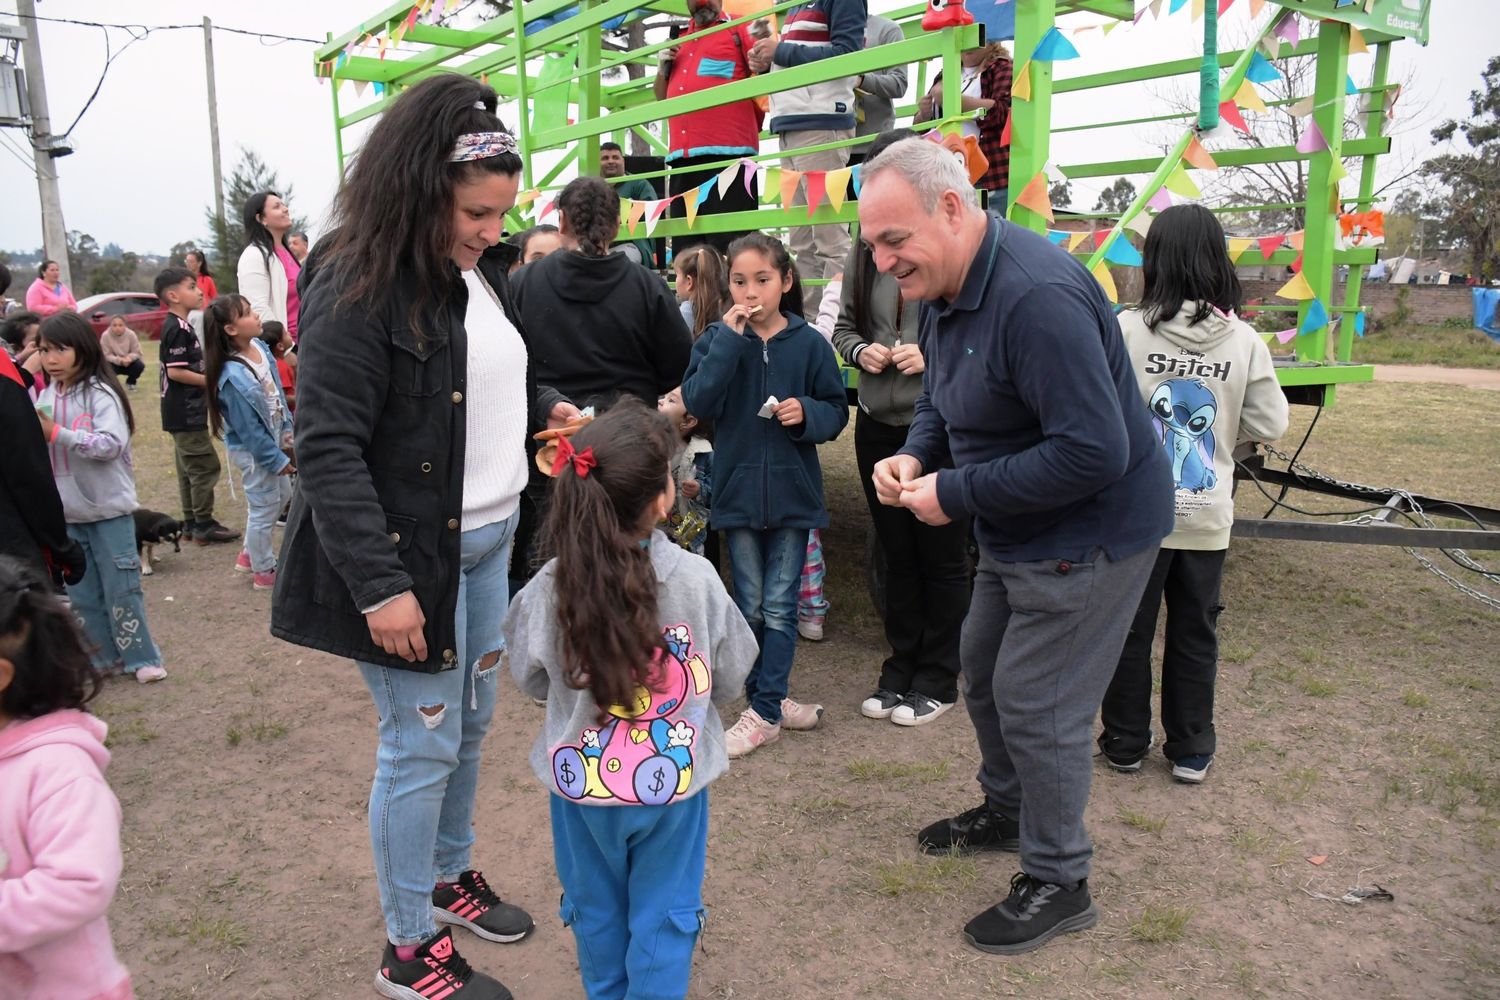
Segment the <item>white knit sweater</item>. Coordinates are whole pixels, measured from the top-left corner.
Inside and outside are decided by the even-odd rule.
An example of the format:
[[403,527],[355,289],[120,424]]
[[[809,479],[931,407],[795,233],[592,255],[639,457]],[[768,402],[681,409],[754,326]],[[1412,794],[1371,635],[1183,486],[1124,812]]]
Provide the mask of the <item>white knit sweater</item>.
[[469,294],[465,324],[468,340],[466,385],[464,398],[466,454],[463,482],[462,530],[468,531],[507,519],[518,509],[518,499],[528,480],[526,445],[528,414],[526,391],[527,354],[521,335],[495,302],[476,270],[464,272]]

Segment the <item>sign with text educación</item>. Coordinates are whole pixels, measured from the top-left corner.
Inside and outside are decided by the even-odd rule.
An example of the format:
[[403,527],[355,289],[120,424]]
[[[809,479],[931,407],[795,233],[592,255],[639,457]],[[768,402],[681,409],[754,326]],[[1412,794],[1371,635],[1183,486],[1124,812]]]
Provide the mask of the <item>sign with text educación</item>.
[[1307,17],[1333,20],[1348,23],[1362,30],[1372,30],[1415,40],[1425,46],[1429,40],[1429,16],[1432,0],[1275,0],[1280,6],[1297,11]]

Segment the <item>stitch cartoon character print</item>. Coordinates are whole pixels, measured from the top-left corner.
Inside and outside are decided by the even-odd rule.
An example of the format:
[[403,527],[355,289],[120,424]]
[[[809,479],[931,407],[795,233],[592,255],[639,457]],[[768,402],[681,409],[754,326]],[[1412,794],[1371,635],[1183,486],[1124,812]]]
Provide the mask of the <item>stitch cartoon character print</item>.
[[629,704],[608,706],[604,711],[613,718],[600,729],[583,729],[577,744],[562,744],[551,753],[554,785],[561,794],[574,801],[589,798],[634,805],[664,805],[685,792],[691,784],[694,747],[704,708],[697,709],[695,716],[685,710],[690,694],[702,696],[710,690],[711,674],[708,663],[694,647],[691,632],[685,624],[663,628],[666,649],[658,653],[656,667],[646,685],[638,685]]
[[1172,463],[1172,476],[1177,490],[1198,493],[1215,488],[1217,478],[1214,469],[1215,438],[1213,428],[1218,408],[1216,396],[1202,379],[1177,378],[1162,381],[1152,393],[1148,404],[1158,438],[1163,444]]

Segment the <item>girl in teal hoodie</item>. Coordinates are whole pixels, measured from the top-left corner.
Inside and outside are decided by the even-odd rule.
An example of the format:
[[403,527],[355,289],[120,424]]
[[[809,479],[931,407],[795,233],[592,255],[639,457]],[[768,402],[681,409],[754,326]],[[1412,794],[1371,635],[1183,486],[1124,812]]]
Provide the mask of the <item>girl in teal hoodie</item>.
[[728,756],[738,758],[778,738],[782,729],[814,729],[823,707],[787,698],[797,636],[797,588],[806,550],[808,531],[829,524],[816,445],[834,439],[848,422],[848,404],[835,356],[827,341],[802,319],[800,283],[784,245],[770,237],[755,232],[733,242],[729,252],[732,305],[721,321],[709,326],[697,341],[681,389],[687,411],[715,424],[715,502],[710,526],[727,534],[736,603],[760,642],[760,654],[746,682],[747,709],[726,735]]

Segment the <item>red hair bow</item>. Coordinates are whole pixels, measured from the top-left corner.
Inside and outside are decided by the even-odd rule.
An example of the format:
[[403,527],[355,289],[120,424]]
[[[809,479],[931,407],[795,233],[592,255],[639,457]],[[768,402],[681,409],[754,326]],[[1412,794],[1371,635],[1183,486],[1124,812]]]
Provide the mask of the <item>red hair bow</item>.
[[556,454],[553,461],[551,475],[556,478],[571,462],[576,474],[581,478],[586,478],[590,470],[598,466],[591,446],[580,451],[575,448],[568,437],[558,437]]

